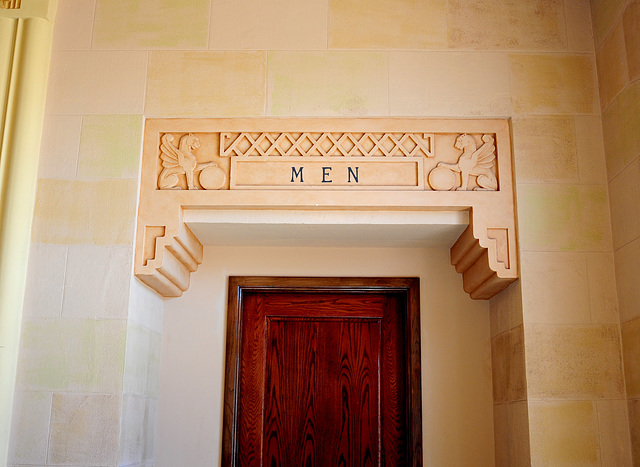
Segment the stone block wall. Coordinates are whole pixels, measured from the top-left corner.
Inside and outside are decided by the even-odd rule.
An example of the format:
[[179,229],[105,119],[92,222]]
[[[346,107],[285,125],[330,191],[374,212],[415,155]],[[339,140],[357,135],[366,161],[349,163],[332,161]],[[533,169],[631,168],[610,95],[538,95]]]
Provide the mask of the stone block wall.
[[623,352],[629,415],[635,466],[640,465],[640,221],[640,1],[592,1],[592,11],[596,43],[596,53],[603,124],[608,183],[609,187],[616,275],[622,334]]
[[[594,29],[588,0],[404,0],[238,1],[207,0],[60,0],[56,23],[20,355],[10,465],[149,465],[153,462],[154,404],[159,350],[161,301],[130,279],[136,189],[143,117],[355,116],[512,117],[522,281],[492,305],[496,458],[500,465],[570,465],[630,465],[626,394],[635,397],[632,377],[625,386],[614,270],[617,274],[624,336],[639,328],[627,304],[636,291],[633,258],[638,232],[620,235],[617,198],[633,199],[626,189],[616,191],[616,174],[631,190],[638,153],[637,138],[619,140],[619,131],[631,135],[637,118],[637,81],[628,78],[620,92],[599,90],[596,66],[611,40],[636,40],[625,25],[637,1],[593,1]],[[633,341],[625,338],[625,366],[633,365]],[[637,399],[631,399],[632,419],[637,419]],[[523,370],[504,372],[504,361]],[[519,440],[513,453],[504,438]],[[614,237],[611,233],[609,189],[614,222]],[[623,34],[612,26],[622,21]]]

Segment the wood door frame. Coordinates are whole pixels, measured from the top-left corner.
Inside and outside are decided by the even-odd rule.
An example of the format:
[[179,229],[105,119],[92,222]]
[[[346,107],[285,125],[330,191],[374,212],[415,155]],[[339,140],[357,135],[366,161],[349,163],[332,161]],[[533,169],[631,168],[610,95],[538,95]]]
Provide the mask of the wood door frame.
[[222,465],[233,466],[237,457],[237,444],[233,435],[236,431],[238,395],[236,389],[238,387],[243,297],[244,292],[297,292],[370,293],[404,294],[406,302],[406,331],[409,337],[406,341],[408,404],[408,424],[411,465],[422,465],[422,430],[420,320],[419,278],[359,278],[230,276],[229,281],[227,321],[223,423]]

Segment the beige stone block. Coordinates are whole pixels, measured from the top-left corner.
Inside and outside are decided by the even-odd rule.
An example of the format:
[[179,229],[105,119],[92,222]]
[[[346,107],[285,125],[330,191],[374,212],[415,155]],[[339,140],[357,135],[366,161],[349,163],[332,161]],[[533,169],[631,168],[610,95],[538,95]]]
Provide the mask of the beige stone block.
[[162,298],[157,293],[133,276],[132,275],[129,287],[129,299],[128,318],[129,320],[154,331],[159,334],[162,333],[164,302]]
[[629,434],[629,426],[627,412],[627,400],[608,400],[596,402],[600,440],[601,466],[613,466],[628,467],[632,466],[631,451],[631,446]]
[[508,332],[504,332],[491,339],[492,374],[493,392],[493,400],[494,404],[502,404],[507,403],[509,363],[509,345],[510,341]]
[[581,183],[588,184],[602,184],[607,182],[607,174],[603,139],[602,122],[600,116],[574,116],[574,120],[576,133],[576,144],[578,163],[579,178]]
[[538,250],[559,250],[564,251],[577,250],[606,251],[611,248],[611,233],[606,185],[520,184],[517,188],[520,243],[521,248],[526,251]]
[[620,21],[610,33],[604,41],[596,54],[598,78],[601,105],[602,109],[606,109],[618,94],[628,83],[628,73],[625,44],[622,24]]
[[629,0],[591,0],[591,8],[594,34],[596,43],[596,46],[599,46],[618,21],[622,13],[629,2]]
[[269,57],[267,114],[278,116],[301,115],[312,116],[379,116],[388,114],[388,97],[387,58],[385,53],[377,52],[362,52],[333,51],[329,52],[270,52]]
[[142,118],[138,115],[97,115],[95,116],[84,116],[82,123],[82,131],[80,141],[78,164],[78,178],[138,178],[142,136]]
[[38,174],[39,178],[74,178],[77,172],[78,152],[82,119],[80,116],[56,116],[48,115],[44,120],[42,141],[38,169]]
[[509,467],[509,430],[507,414],[507,403],[496,404],[494,403],[493,411],[494,415],[494,436],[495,466],[498,467]]
[[502,403],[522,400],[526,398],[526,381],[524,363],[524,336],[522,326],[518,326],[497,336],[491,340],[493,395],[494,403]]
[[528,402],[526,401],[510,402],[507,407],[507,412],[509,428],[509,443],[508,447],[510,463],[509,466],[531,466],[531,460],[530,438],[529,429],[529,413]]
[[136,180],[126,180],[67,181],[63,180],[40,180],[38,184],[33,229],[33,241],[43,243],[70,244],[111,244],[130,245],[133,239],[133,227],[135,215]]
[[568,50],[572,52],[593,52],[594,46],[593,30],[591,26],[591,12],[589,0],[571,0],[564,2],[565,6],[565,18],[567,30],[567,36]]
[[551,401],[529,401],[529,411],[531,446],[531,465],[543,467],[550,466],[558,467],[573,466],[600,466],[600,462],[597,417],[593,403],[589,401],[569,401],[565,402]]
[[371,1],[361,0],[329,0],[329,48],[346,48],[361,49],[365,48],[386,49],[392,48],[409,49],[426,49],[445,46],[447,42],[447,13],[445,0],[375,0]]
[[101,393],[119,393],[122,389],[126,333],[124,320],[48,319],[26,319],[23,324],[17,384],[19,388],[26,390],[44,390]]
[[514,161],[516,179],[520,182],[579,182],[575,122],[571,117],[520,117],[513,120],[513,129]]
[[111,395],[59,394],[54,394],[51,421],[51,432],[49,445],[48,460],[49,464],[69,464],[76,463],[86,465],[115,465],[118,457],[118,442],[121,406],[121,396]]
[[96,0],[66,0],[57,3],[57,7],[53,39],[53,48],[57,50],[87,50],[91,48],[91,39],[93,31],[93,21],[94,17]]
[[[417,115],[462,116],[476,115],[489,116],[500,116],[512,114],[513,109],[510,94],[508,55],[497,53],[449,52],[389,52],[389,106],[391,115]],[[462,63],[466,69],[473,69],[473,79],[466,73],[460,73]]]
[[634,0],[628,6],[623,15],[623,22],[625,46],[627,63],[629,76],[629,80],[633,81],[640,77],[640,55],[638,52],[640,49],[640,0]]
[[127,331],[127,338],[125,362],[124,392],[131,394],[142,395],[150,397],[157,397],[158,391],[160,356],[161,339],[159,334],[139,325],[130,322]]
[[48,392],[29,392],[17,391],[14,397],[14,406],[12,418],[11,436],[8,459],[9,464],[17,463],[34,464],[45,464],[47,459],[47,449],[52,399],[52,394]]
[[618,294],[620,317],[621,322],[623,322],[640,317],[640,239],[636,239],[623,247],[617,250],[614,255],[615,259],[616,281]]
[[631,439],[632,453],[634,461],[640,460],[640,399],[628,399],[628,408],[630,429]]
[[148,359],[148,368],[149,368],[147,380],[146,395],[152,398],[157,399],[159,393],[160,379],[160,364],[162,344],[162,335],[155,332],[151,332],[150,339],[150,343]]
[[516,281],[513,286],[506,289],[507,293],[505,298],[508,304],[509,316],[509,323],[510,327],[515,327],[523,324],[523,313],[521,281]]
[[93,51],[57,51],[52,55],[47,101],[46,113],[60,115],[103,114],[143,114],[144,91],[147,68],[147,52],[113,51]]
[[587,55],[544,55],[514,54],[509,56],[511,71],[511,82],[512,98],[516,113],[531,114],[543,114],[592,113],[596,111],[598,101],[596,83],[595,69],[592,59]]
[[265,99],[266,52],[198,52],[158,51],[150,53],[147,93],[145,114],[156,116],[234,116],[259,116],[264,113]]
[[206,48],[208,35],[210,0],[138,0],[134,2],[127,0],[97,0],[94,23],[93,48],[110,49],[131,49],[172,48],[187,49]]
[[527,386],[524,355],[524,329],[521,325],[508,331],[509,337],[509,389],[507,393],[510,402],[518,401],[526,399],[527,395]]
[[619,324],[619,319],[618,304],[616,284],[614,256],[612,252],[586,252],[589,295],[589,301],[591,313],[591,322],[595,324]]
[[145,430],[146,438],[145,436],[144,454],[143,458],[146,462],[144,467],[153,467],[155,458],[156,442],[156,436],[158,424],[158,400],[156,399],[147,398],[146,401],[147,402],[145,414]]
[[62,310],[62,317],[87,318],[127,318],[129,290],[133,254],[131,248],[124,246],[116,247],[112,246],[72,245],[69,249],[64,288],[65,292]]
[[518,326],[508,331],[510,343],[509,344],[509,377],[508,396],[509,402],[520,401],[526,399],[527,394],[526,385],[526,378],[524,348],[524,331],[523,326]]
[[640,397],[640,318],[621,323],[622,343],[626,381],[627,396],[631,398],[636,398]]
[[511,285],[490,300],[491,337],[495,337],[496,335],[514,327],[521,325],[523,323],[522,314],[522,300],[521,281],[516,281]]
[[64,288],[65,270],[67,258],[67,246],[32,244],[29,253],[29,261],[27,283],[24,301],[23,316],[30,318],[55,318],[60,317],[61,313]]
[[579,252],[522,252],[521,257],[521,275],[524,317],[525,323],[590,324],[590,313],[589,286],[585,253]]
[[566,37],[563,8],[563,2],[559,0],[536,0],[524,2],[515,2],[507,0],[450,0],[448,4],[449,36],[449,46],[458,48],[497,49],[564,50],[566,46]]
[[143,465],[145,455],[146,431],[147,427],[145,425],[146,397],[127,394],[123,395],[123,403],[120,433],[119,465]]
[[507,307],[503,305],[504,299],[500,293],[490,300],[490,323],[491,339],[504,332],[509,328],[508,313]]
[[640,236],[640,158],[637,158],[618,175],[612,179],[609,185],[609,192],[612,223],[613,243],[616,249],[621,247]]
[[212,2],[211,11],[209,47],[215,50],[321,50],[327,48],[328,36],[328,0],[308,2],[302,2],[294,0],[281,0],[266,2],[255,0],[217,0]]
[[533,324],[525,328],[527,381],[528,395],[532,398],[560,398],[564,399],[587,398],[624,398],[624,387],[619,328],[613,325],[591,326],[565,326]]
[[640,122],[640,80],[632,83],[623,90],[603,114],[603,127],[608,176],[610,180],[619,173],[631,162],[640,155],[640,131],[638,131],[638,122]]

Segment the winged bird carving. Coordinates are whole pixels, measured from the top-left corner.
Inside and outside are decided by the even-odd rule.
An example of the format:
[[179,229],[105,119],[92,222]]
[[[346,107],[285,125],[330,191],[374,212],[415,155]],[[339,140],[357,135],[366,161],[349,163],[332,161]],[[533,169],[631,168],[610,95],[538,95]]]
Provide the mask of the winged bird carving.
[[436,167],[444,167],[461,174],[461,186],[455,189],[463,191],[468,190],[470,176],[475,176],[477,185],[473,190],[496,190],[498,187],[497,180],[493,170],[494,162],[496,157],[494,139],[491,135],[484,134],[482,137],[483,144],[479,149],[475,140],[471,135],[465,134],[461,134],[456,138],[454,146],[455,148],[463,151],[456,164],[450,164],[442,162],[438,163]]

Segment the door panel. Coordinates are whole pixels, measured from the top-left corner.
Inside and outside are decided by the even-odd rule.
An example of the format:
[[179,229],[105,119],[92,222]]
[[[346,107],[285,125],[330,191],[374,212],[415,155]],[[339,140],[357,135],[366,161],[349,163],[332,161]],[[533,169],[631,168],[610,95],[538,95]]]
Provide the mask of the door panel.
[[233,364],[233,384],[227,383],[227,396],[234,395],[232,411],[225,410],[225,432],[223,465],[258,466],[338,466],[421,465],[421,453],[415,447],[416,424],[410,408],[416,406],[410,367],[415,365],[409,329],[414,323],[409,319],[407,291],[343,290],[332,291],[307,289],[303,290],[245,290],[237,307],[239,314],[234,320],[230,315],[228,346],[237,348],[237,358],[228,358],[228,366]]
[[264,456],[268,465],[326,466],[331,465],[378,465],[378,447],[380,443],[380,427],[377,403],[378,399],[379,350],[381,329],[380,320],[370,321],[351,318],[349,322],[334,320],[320,321],[314,320],[274,319],[268,321],[264,438]]

